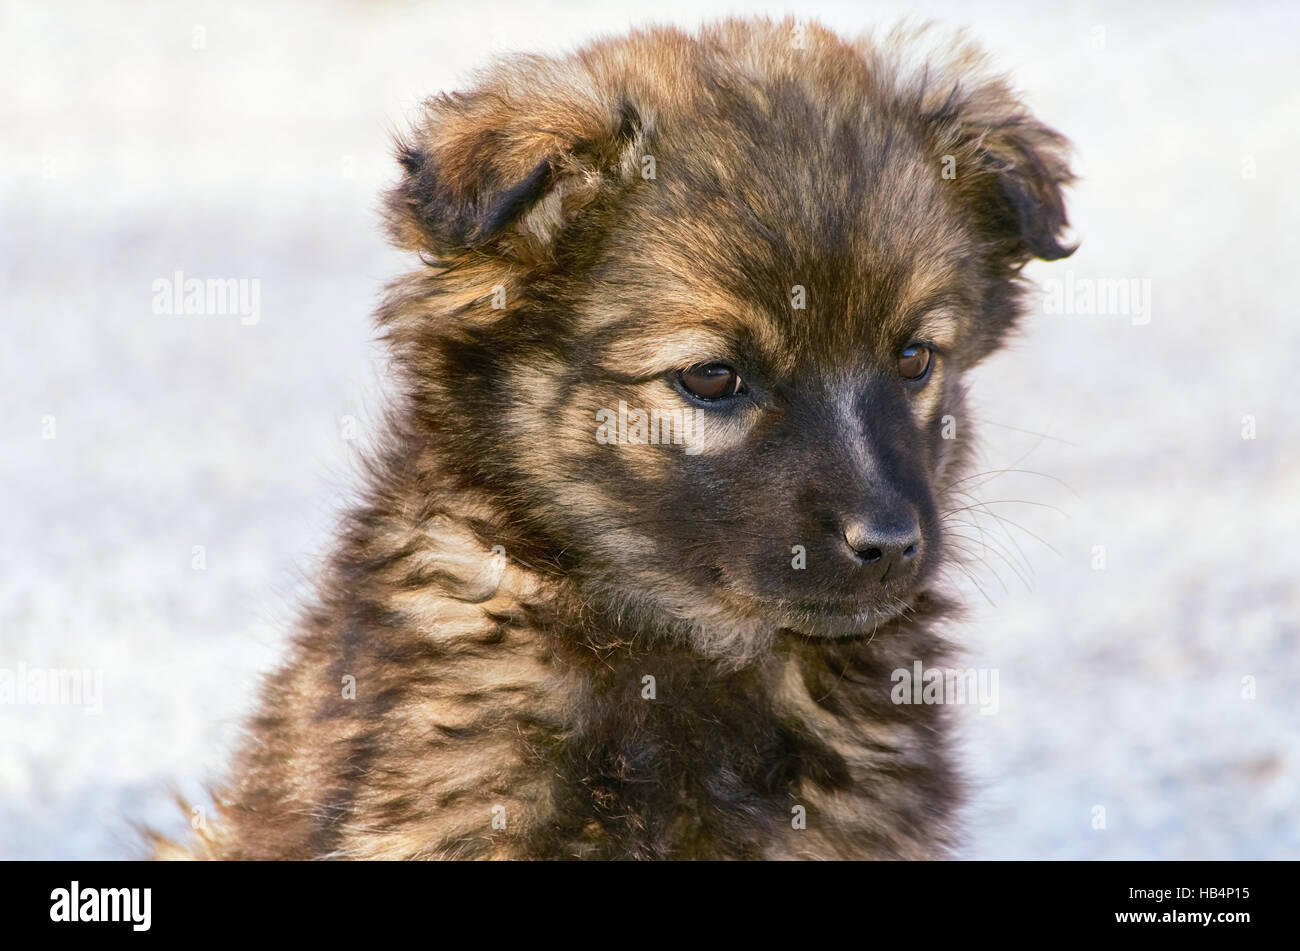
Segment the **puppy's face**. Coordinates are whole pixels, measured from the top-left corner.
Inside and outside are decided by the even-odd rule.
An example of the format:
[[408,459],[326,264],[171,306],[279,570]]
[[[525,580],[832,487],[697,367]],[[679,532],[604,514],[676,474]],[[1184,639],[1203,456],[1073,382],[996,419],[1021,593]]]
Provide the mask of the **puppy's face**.
[[[1062,257],[1060,186],[1068,179],[1056,135],[1024,116],[1000,85],[947,86],[940,97],[909,81],[873,52],[816,32],[817,54],[792,75],[782,32],[730,24],[707,51],[676,34],[643,34],[590,59],[537,65],[555,102],[535,104],[547,116],[512,134],[504,87],[437,102],[420,144],[406,147],[407,180],[394,197],[398,238],[451,265],[440,290],[469,298],[461,323],[408,331],[431,401],[453,402],[490,425],[475,429],[473,465],[593,593],[662,627],[686,631],[701,651],[747,657],[784,630],[815,638],[865,635],[912,605],[944,557],[943,518],[967,442],[961,374],[995,347],[1015,319],[1018,268],[1030,257]],[[680,70],[674,83],[637,81],[666,62]]]
[[[671,592],[685,613],[720,607],[807,635],[840,636],[868,633],[907,606],[941,560],[940,495],[958,448],[962,370],[975,360],[970,328],[978,318],[978,273],[970,236],[920,152],[900,147],[870,172],[883,187],[859,190],[814,143],[804,149],[804,167],[755,153],[725,124],[705,130],[685,126],[683,142],[710,141],[708,150],[664,148],[662,165],[674,175],[673,188],[647,189],[608,234],[589,280],[598,291],[574,302],[573,351],[587,369],[581,382],[550,378],[544,387],[564,394],[567,421],[591,443],[594,417],[609,421],[599,445],[553,447],[546,468],[572,474],[567,520],[583,525],[587,545],[624,578],[656,576],[646,591]],[[709,165],[728,149],[732,182],[710,182]],[[793,197],[819,186],[824,192],[811,202]]]

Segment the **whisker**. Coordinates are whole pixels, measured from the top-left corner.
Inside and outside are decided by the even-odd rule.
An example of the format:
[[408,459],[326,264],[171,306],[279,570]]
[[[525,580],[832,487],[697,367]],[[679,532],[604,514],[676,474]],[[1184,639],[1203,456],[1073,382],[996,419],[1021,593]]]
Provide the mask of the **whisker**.
[[1009,589],[992,565],[984,559],[983,555],[994,555],[1004,563],[1027,590],[1033,590],[1032,575],[1032,569],[1026,568],[1022,571],[1020,566],[1002,549],[958,533],[953,533],[951,538],[960,539],[981,545],[982,552],[977,553],[969,549],[958,548],[964,551],[972,557],[979,559],[981,565],[991,571],[1009,594]]
[[975,505],[959,507],[951,509],[942,517],[946,519],[947,515],[995,504],[1020,504],[1049,509],[1065,517],[1069,516],[1060,508],[1051,504],[1021,499],[994,499],[990,500],[977,500]]
[[1063,480],[1055,476],[1035,470],[1014,466],[981,471],[956,480],[945,485],[940,488],[940,494],[977,478],[988,477],[983,481],[978,483],[971,488],[978,488],[986,484],[999,476],[1012,473],[1031,475],[1047,479],[1063,487],[1077,498],[1080,497],[1073,487]]
[[1046,433],[1005,424],[998,423],[985,419],[978,419],[978,425],[989,425],[1004,429],[1038,437],[1041,440],[1049,440],[1067,445],[1073,448],[1082,448],[1077,444],[1069,441],[1060,437],[1052,436]]
[[[1034,575],[1032,562],[1015,537],[1011,535],[1002,522],[998,521],[999,517],[997,513],[988,508],[981,500],[967,492],[959,492],[958,494],[970,499],[977,504],[977,508],[970,510],[970,515],[986,514],[993,518],[1001,531],[1015,550],[1029,575]],[[987,540],[988,536],[984,533],[983,527],[976,519],[968,522],[958,522],[958,524],[970,524],[980,532],[981,538]]]

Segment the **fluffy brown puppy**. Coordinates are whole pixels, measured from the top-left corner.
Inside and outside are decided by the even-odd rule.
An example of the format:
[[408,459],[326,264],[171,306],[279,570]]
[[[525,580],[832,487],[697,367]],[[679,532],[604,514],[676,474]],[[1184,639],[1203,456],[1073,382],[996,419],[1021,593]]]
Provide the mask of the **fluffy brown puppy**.
[[186,851],[223,858],[927,858],[949,854],[961,788],[946,750],[943,706],[894,704],[892,671],[942,663],[944,524],[969,451],[962,374],[996,348],[1016,322],[1025,262],[1063,257],[1065,140],[1028,114],[1003,81],[982,74],[978,56],[961,44],[918,58],[919,36],[846,41],[814,25],[730,20],[696,34],[649,28],[558,58],[514,57],[484,72],[470,91],[433,98],[398,152],[404,176],[386,200],[392,236],[423,265],[393,288],[378,317],[400,376],[386,436],[370,467],[365,503],[348,516],[314,607],[303,616],[285,665],[269,679],[215,820]]

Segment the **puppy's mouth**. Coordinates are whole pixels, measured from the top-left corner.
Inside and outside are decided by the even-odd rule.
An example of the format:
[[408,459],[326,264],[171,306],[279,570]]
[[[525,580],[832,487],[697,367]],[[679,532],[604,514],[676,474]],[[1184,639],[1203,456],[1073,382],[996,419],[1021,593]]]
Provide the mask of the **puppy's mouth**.
[[735,566],[723,564],[720,582],[712,591],[728,608],[761,627],[807,638],[846,639],[874,636],[912,615],[926,596],[929,571],[921,571],[906,579],[897,579],[856,589],[847,581],[837,589],[829,584],[824,591],[788,591],[737,570]]
[[792,600],[765,598],[756,598],[765,614],[775,619],[783,632],[805,637],[842,639],[876,634],[883,626],[906,615],[912,608],[911,599],[893,598],[874,600]]

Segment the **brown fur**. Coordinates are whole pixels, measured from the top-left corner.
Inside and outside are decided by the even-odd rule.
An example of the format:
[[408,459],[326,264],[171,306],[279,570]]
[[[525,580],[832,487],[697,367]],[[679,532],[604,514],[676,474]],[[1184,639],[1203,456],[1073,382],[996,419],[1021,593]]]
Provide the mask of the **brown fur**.
[[[394,286],[380,316],[402,390],[361,506],[347,520],[315,606],[301,621],[285,666],[270,677],[215,823],[183,852],[218,858],[928,858],[952,847],[961,786],[948,757],[943,707],[892,704],[890,671],[944,662],[943,525],[969,452],[960,374],[998,347],[1017,319],[1020,267],[1032,257],[1062,257],[1064,139],[1029,116],[1002,81],[982,75],[978,55],[959,44],[908,67],[923,35],[848,42],[811,25],[796,44],[793,22],[729,21],[693,34],[658,28],[596,43],[565,58],[518,57],[489,68],[468,93],[435,97],[398,153],[405,173],[386,205],[395,242],[422,255],[426,266]],[[597,444],[593,412],[603,407],[681,408],[686,398],[668,382],[676,370],[726,356],[755,389],[732,409],[704,411],[697,456],[677,446]],[[865,576],[844,558],[838,519],[848,510],[878,511],[903,499],[920,511],[924,562],[911,583]],[[933,341],[938,363],[924,389],[901,390],[892,361],[910,338]],[[959,420],[960,439],[939,437],[945,414]],[[793,546],[807,549],[808,570],[791,570]],[[794,286],[806,288],[807,308],[791,309]]]

